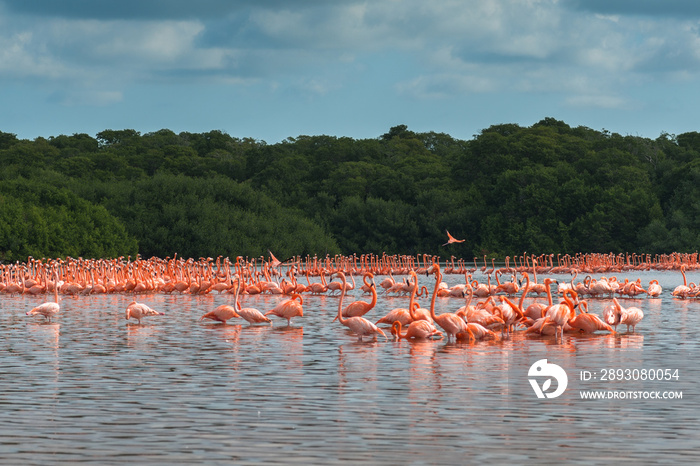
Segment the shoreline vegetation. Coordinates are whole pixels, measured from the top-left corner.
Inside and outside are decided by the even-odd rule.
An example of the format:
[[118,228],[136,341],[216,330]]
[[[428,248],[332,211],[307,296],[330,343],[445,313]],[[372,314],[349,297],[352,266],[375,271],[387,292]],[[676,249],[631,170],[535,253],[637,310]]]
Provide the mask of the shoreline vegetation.
[[[527,128],[510,123],[491,126],[467,141],[436,132],[417,133],[400,124],[374,139],[303,135],[274,144],[219,132],[177,134],[167,129],[145,134],[130,129],[102,131],[95,136],[76,134],[24,140],[0,131],[0,262],[11,263],[37,258],[175,257],[266,257],[271,248],[279,258],[347,255],[369,253],[379,256],[428,254],[472,262],[473,257],[501,258],[526,254],[576,255],[581,251],[627,257],[634,251],[643,263],[656,255],[698,252],[700,224],[700,133],[662,134],[655,140],[567,125],[549,117]],[[446,230],[465,241],[446,244]]]

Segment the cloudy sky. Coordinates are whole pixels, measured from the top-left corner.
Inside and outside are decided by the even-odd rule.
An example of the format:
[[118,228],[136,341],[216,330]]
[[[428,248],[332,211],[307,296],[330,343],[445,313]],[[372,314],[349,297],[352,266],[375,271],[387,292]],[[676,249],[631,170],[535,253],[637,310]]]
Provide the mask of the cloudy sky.
[[134,129],[143,133],[167,128],[177,132],[223,131],[235,137],[250,137],[272,143],[300,135],[330,135],[374,139],[398,124],[407,124],[410,130],[443,132],[467,140],[493,124],[516,123],[527,127],[548,116],[572,125],[656,139],[662,133],[700,132],[700,2],[693,0],[265,0],[0,0],[0,130],[27,139],[77,133],[95,134],[105,129]]

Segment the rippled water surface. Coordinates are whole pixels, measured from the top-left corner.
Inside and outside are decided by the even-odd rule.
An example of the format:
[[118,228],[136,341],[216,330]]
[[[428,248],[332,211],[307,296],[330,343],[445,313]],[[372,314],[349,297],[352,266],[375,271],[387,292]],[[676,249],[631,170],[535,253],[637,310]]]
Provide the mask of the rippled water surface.
[[[232,300],[232,295],[144,295],[136,298],[166,315],[146,318],[141,325],[124,320],[124,312],[132,296],[116,295],[63,298],[61,314],[51,323],[24,314],[47,297],[0,296],[0,422],[0,457],[4,463],[41,464],[61,462],[136,463],[348,463],[423,464],[446,463],[636,463],[653,461],[672,464],[700,462],[700,412],[697,383],[700,378],[698,340],[700,301],[672,299],[671,290],[683,282],[680,273],[648,271],[617,275],[621,279],[659,280],[664,288],[662,298],[621,299],[622,306],[640,306],[646,316],[635,332],[587,336],[527,337],[520,331],[498,342],[448,343],[444,340],[419,342],[365,339],[361,342],[333,318],[337,311],[338,297],[305,295],[303,318],[274,321],[274,325],[223,324],[198,320],[207,311]],[[562,367],[568,375],[568,388],[559,398],[538,400],[527,378],[531,364],[543,358]],[[678,370],[678,378],[665,381],[600,381],[604,368]],[[653,392],[682,392],[682,399],[580,399],[582,390]],[[395,307],[406,307],[408,298],[380,295],[377,307],[365,317],[375,321]],[[275,296],[242,296],[242,305],[267,311],[283,298]],[[453,312],[465,303],[460,298],[438,298],[437,312]],[[607,300],[590,300],[590,311],[600,314]],[[464,283],[461,275],[445,275],[448,285]],[[595,380],[580,381],[581,370],[598,376]],[[345,301],[369,299],[356,290]],[[419,284],[432,288],[433,278],[422,277]],[[700,273],[687,275],[689,281],[699,282]]]

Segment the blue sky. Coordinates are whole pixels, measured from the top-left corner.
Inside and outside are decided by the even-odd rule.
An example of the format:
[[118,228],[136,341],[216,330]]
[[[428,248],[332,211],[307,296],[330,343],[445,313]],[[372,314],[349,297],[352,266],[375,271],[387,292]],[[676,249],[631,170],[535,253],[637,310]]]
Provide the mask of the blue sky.
[[178,132],[223,131],[235,137],[248,137],[272,143],[303,134],[374,138],[403,123],[414,131],[437,131],[467,140],[492,125],[506,122],[529,126],[548,116],[572,125],[650,138],[700,130],[700,2],[693,0],[443,0],[370,0],[366,1],[280,0],[0,0],[0,131],[14,133],[24,139],[129,128],[145,133],[165,128]]

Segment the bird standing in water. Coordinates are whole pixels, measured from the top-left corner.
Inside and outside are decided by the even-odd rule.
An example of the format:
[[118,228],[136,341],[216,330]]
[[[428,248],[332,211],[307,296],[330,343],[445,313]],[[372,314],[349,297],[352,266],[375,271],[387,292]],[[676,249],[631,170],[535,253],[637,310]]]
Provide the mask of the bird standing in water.
[[58,274],[56,271],[54,274],[54,302],[46,302],[39,305],[35,307],[26,313],[26,315],[43,315],[50,323],[52,317],[59,313],[60,309],[59,299],[58,292]]
[[239,317],[245,320],[250,324],[267,323],[273,323],[270,319],[266,317],[257,309],[248,307],[243,309],[239,302],[239,294],[241,286],[240,281],[241,280],[237,280],[234,285],[235,287],[235,296],[234,300],[237,311]]
[[226,324],[229,319],[242,317],[235,311],[234,306],[224,304],[217,307],[213,310],[203,315],[200,319],[200,321],[206,318]]
[[138,324],[141,324],[140,320],[143,318],[148,316],[165,315],[163,312],[156,311],[148,306],[144,304],[133,301],[128,306],[126,310],[126,320],[133,318],[137,320]]
[[335,274],[341,278],[343,285],[339,301],[337,317],[336,318],[342,324],[358,335],[358,341],[362,341],[362,336],[371,336],[377,333],[382,334],[385,338],[387,338],[385,333],[373,323],[361,316],[357,316],[346,318],[343,317],[343,300],[345,293],[346,278],[344,272],[336,272]]
[[[303,307],[302,309],[303,300],[302,296],[298,294],[292,294],[290,299],[287,299],[281,302],[273,309],[265,313],[264,315],[274,315],[288,320],[288,326],[291,325],[291,319],[296,316],[303,317]],[[296,301],[297,297],[299,301]]]

